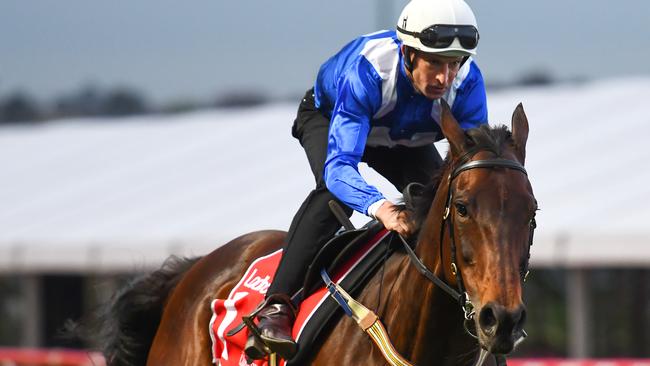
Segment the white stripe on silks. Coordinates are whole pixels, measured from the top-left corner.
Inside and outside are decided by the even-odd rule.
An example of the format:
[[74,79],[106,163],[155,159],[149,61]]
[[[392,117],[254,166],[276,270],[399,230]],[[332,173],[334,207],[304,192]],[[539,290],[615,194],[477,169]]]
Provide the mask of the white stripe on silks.
[[394,109],[397,99],[396,84],[399,67],[399,52],[398,45],[394,42],[392,38],[380,38],[382,39],[369,40],[360,53],[373,67],[382,79],[382,100],[380,108],[372,119],[378,119]]

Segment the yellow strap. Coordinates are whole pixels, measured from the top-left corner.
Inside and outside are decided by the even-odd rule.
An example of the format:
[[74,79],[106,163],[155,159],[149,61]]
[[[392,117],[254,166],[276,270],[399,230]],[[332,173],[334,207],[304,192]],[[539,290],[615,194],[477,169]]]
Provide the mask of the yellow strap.
[[269,366],[278,366],[277,358],[277,354],[276,353],[272,353],[270,354],[269,355]]
[[392,366],[414,366],[399,354],[392,344],[385,328],[376,314],[354,299],[342,288],[335,283],[333,284],[345,300],[352,311],[352,317],[363,331],[368,334],[377,346],[388,363]]
[[377,320],[373,325],[366,333],[370,335],[374,342],[378,347],[389,364],[393,366],[414,366],[402,357],[392,344],[386,330],[381,321]]

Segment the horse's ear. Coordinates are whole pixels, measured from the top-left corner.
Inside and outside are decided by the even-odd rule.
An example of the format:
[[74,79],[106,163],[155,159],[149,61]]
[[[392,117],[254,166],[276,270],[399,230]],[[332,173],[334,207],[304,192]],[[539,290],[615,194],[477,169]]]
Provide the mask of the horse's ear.
[[442,132],[449,142],[451,151],[453,155],[458,156],[465,150],[467,146],[465,133],[452,114],[449,106],[445,100],[441,98],[440,100],[441,110],[441,124]]
[[512,118],[512,135],[515,145],[516,149],[520,156],[521,162],[523,164],[525,160],[525,152],[526,144],[529,132],[529,126],[526,114],[525,114],[522,103],[519,103],[514,112]]

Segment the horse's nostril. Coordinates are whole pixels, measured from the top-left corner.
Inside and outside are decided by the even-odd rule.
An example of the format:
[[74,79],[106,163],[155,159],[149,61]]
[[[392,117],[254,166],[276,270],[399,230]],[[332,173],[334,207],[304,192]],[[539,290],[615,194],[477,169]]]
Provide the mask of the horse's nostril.
[[493,327],[497,325],[497,318],[492,306],[490,305],[485,305],[481,311],[479,317],[479,323],[482,329],[486,331]]
[[514,313],[513,320],[515,325],[514,330],[516,331],[520,331],[523,327],[525,323],[526,319],[527,313],[525,306],[521,305],[518,309],[515,314]]

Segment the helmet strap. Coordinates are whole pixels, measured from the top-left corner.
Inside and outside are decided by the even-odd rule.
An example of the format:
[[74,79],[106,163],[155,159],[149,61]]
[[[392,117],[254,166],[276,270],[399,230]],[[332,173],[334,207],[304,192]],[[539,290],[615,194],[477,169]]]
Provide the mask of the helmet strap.
[[462,58],[459,68],[463,66],[468,60],[470,56],[466,56]]
[[404,65],[406,69],[409,73],[412,73],[413,69],[413,64],[411,58],[412,51],[411,47],[407,46],[404,46],[403,59],[404,57]]

